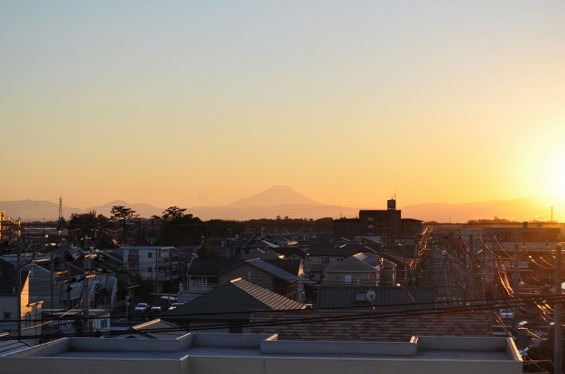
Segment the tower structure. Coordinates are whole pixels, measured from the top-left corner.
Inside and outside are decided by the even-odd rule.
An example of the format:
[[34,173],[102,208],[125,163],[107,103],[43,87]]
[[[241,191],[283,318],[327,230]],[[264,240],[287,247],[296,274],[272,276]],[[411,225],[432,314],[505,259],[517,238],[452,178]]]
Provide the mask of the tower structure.
[[63,213],[62,204],[62,196],[60,196],[59,201],[58,220],[57,231],[58,229],[58,234],[61,235],[63,231],[64,223]]

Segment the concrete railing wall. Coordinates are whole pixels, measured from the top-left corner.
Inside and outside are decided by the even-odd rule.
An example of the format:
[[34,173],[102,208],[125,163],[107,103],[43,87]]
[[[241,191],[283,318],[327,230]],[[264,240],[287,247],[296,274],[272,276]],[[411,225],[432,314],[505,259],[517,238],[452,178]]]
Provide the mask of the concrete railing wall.
[[261,344],[261,352],[272,354],[332,354],[377,355],[400,356],[411,356],[416,354],[418,349],[417,343],[409,342],[347,342],[347,343],[331,341],[263,341]]
[[70,338],[62,338],[57,340],[45,343],[41,345],[33,347],[35,349],[27,349],[19,351],[17,355],[21,357],[47,356],[51,356],[59,354],[68,351],[70,346],[71,340]]
[[262,335],[255,334],[231,334],[227,333],[207,334],[200,334],[196,333],[194,336],[194,346],[207,347],[225,347],[248,348],[259,348],[262,341],[273,338],[273,334],[260,334]]

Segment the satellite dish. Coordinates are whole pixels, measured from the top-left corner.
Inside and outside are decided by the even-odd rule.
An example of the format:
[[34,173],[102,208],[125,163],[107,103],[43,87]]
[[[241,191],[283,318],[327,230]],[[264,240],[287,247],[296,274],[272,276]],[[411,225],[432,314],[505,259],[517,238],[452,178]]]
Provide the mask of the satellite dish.
[[371,289],[366,292],[366,297],[368,301],[373,305],[376,300],[376,294],[375,290]]

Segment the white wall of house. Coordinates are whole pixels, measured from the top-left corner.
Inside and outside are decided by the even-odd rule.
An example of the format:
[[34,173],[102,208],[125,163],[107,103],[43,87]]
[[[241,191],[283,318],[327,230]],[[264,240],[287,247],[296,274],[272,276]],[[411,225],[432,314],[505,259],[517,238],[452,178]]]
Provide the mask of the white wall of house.
[[132,272],[137,273],[142,280],[150,281],[159,283],[169,281],[177,281],[179,277],[178,271],[179,265],[178,261],[173,260],[174,247],[157,247],[151,246],[145,247],[123,247],[123,258],[124,264]]

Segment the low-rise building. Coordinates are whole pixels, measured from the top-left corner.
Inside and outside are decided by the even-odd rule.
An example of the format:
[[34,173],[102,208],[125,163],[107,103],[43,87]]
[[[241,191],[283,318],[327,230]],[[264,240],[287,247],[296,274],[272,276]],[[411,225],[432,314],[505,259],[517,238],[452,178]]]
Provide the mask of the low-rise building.
[[180,277],[178,255],[175,247],[165,246],[133,246],[118,248],[115,252],[122,256],[124,264],[130,272],[138,275],[140,279],[152,282],[154,286],[154,291],[159,292],[163,290],[165,282],[171,286],[178,283]]
[[280,341],[276,334],[252,335],[189,333],[177,339],[125,339],[65,338],[0,357],[0,371],[4,374],[36,374],[39,367],[42,372],[67,373],[78,371],[84,374],[162,373],[173,374],[238,373],[273,374],[289,373],[298,374],[322,373],[327,374],[355,373],[360,374],[409,373],[450,373],[469,374],[473,373],[522,374],[522,359],[511,338],[428,337],[424,336],[415,336],[404,342],[300,341]]
[[40,318],[42,302],[31,302],[29,295],[29,273],[26,271],[18,271],[17,267],[0,258],[0,332],[8,332],[14,336],[21,338],[26,336],[30,337],[29,343],[36,343],[41,330],[41,324],[37,322]]
[[16,240],[20,237],[21,233],[21,224],[20,220],[16,220],[9,217],[5,215],[4,211],[0,211],[0,244],[4,242],[7,243],[12,242]]

